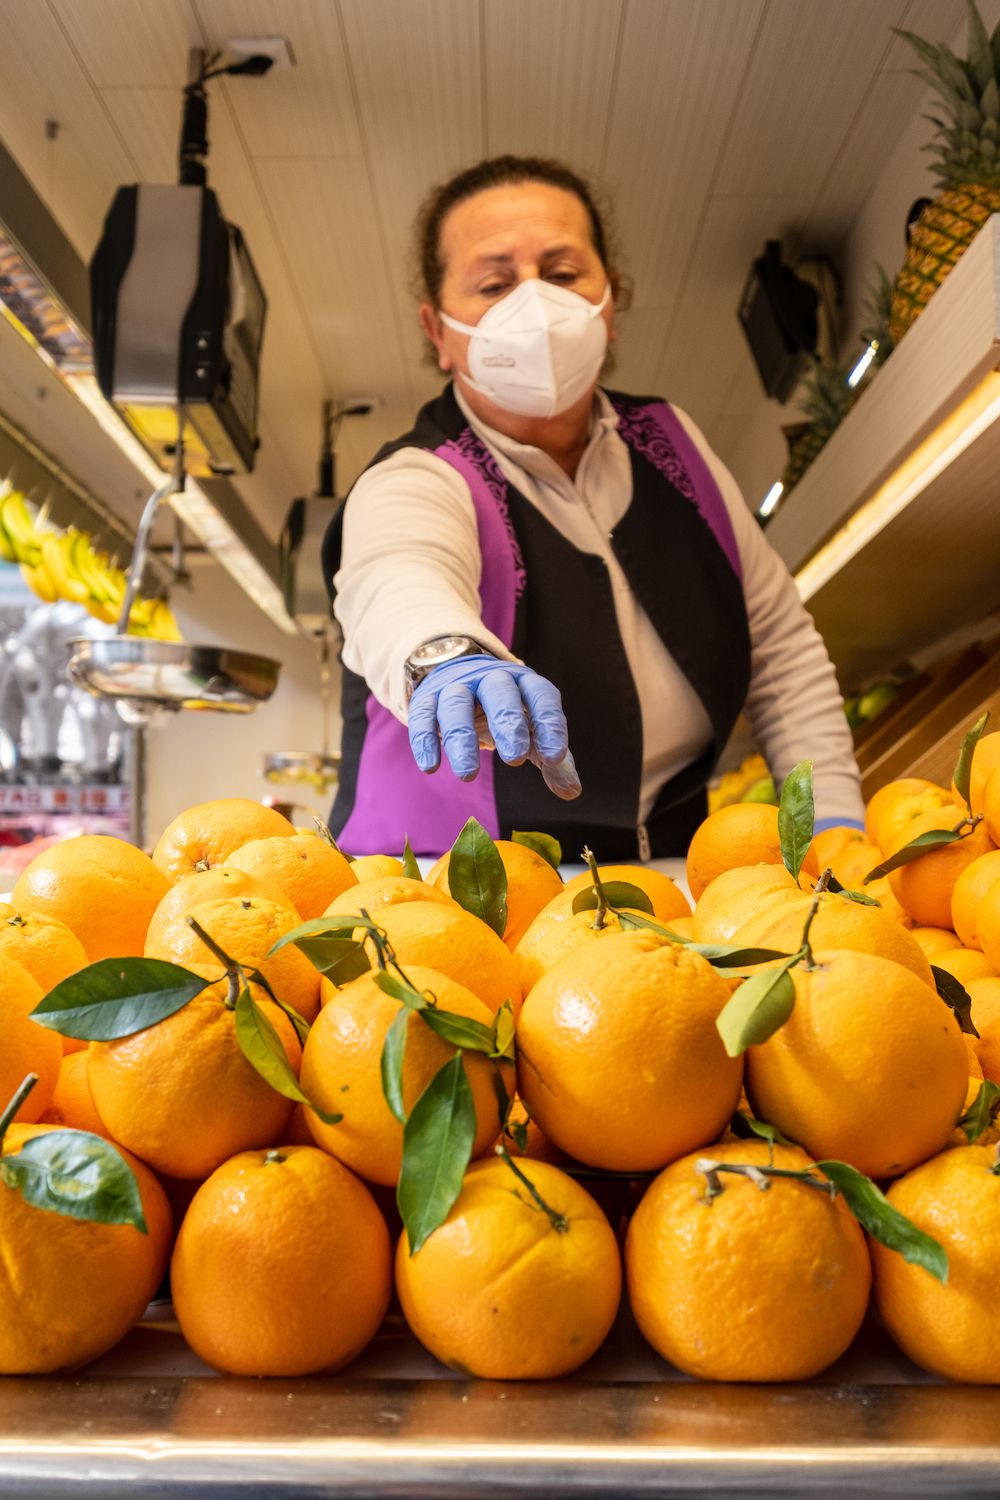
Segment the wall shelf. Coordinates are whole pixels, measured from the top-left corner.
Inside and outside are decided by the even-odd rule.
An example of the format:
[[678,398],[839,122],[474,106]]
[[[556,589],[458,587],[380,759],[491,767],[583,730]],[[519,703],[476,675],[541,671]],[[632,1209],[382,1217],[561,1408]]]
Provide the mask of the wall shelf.
[[845,691],[853,690],[1000,606],[1000,271],[1000,215],[989,220],[947,280],[842,423],[768,527],[768,538],[795,576],[803,598],[824,637]]

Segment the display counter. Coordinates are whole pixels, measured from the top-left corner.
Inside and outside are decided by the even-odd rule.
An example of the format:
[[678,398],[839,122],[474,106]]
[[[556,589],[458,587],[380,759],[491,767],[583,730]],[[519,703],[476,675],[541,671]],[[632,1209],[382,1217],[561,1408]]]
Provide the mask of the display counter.
[[116,1350],[75,1377],[0,1380],[0,1496],[175,1497],[355,1496],[362,1497],[624,1496],[841,1494],[980,1497],[1000,1492],[1000,1390],[935,1384],[907,1361],[874,1324],[866,1328],[850,1352],[821,1378],[802,1384],[772,1387],[697,1383],[679,1375],[653,1353],[623,1317],[598,1355],[571,1380],[523,1384],[459,1380],[417,1346],[397,1312],[364,1354],[340,1377],[258,1380],[215,1376],[167,1326],[139,1326]]

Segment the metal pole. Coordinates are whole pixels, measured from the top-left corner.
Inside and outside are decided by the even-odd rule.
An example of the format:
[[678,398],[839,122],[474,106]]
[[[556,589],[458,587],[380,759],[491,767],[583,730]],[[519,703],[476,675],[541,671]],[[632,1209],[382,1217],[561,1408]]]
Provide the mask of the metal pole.
[[129,833],[130,841],[140,849],[144,849],[146,845],[147,827],[147,726],[140,724],[130,725],[127,741],[127,780],[130,792],[130,822]]

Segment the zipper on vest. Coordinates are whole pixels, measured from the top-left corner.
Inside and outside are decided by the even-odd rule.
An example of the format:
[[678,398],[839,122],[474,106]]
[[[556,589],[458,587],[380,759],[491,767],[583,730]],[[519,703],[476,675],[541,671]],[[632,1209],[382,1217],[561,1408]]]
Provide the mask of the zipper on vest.
[[639,824],[637,828],[638,850],[639,856],[642,861],[648,861],[651,857],[651,844],[647,828],[645,824]]

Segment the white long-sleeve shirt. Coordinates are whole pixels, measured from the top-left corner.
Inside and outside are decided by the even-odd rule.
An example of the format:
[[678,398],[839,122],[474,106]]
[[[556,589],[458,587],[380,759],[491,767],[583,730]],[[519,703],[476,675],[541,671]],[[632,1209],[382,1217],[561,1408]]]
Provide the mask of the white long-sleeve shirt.
[[[482,567],[475,510],[467,483],[448,462],[421,448],[403,448],[362,475],[351,492],[345,511],[341,565],[335,579],[335,612],[345,634],[344,664],[364,678],[377,700],[405,723],[407,708],[403,663],[423,642],[448,634],[468,635],[500,658],[516,658],[482,623],[479,590]],[[456,388],[456,398],[471,427],[493,455],[505,477],[577,548],[601,557],[609,570],[622,642],[639,697],[643,731],[643,764],[639,815],[644,822],[662,786],[706,749],[713,735],[707,713],[632,592],[608,538],[633,498],[631,459],[610,400],[598,389],[588,443],[573,480],[542,450],[520,443],[481,423]],[[835,674],[822,642],[782,561],[769,545],[731,476],[689,417],[674,410],[705,459],[729,512],[741,561],[752,648],[750,686],[745,709],[754,736],[777,782],[804,756],[813,759],[817,818],[859,820],[863,815],[860,783]]]

